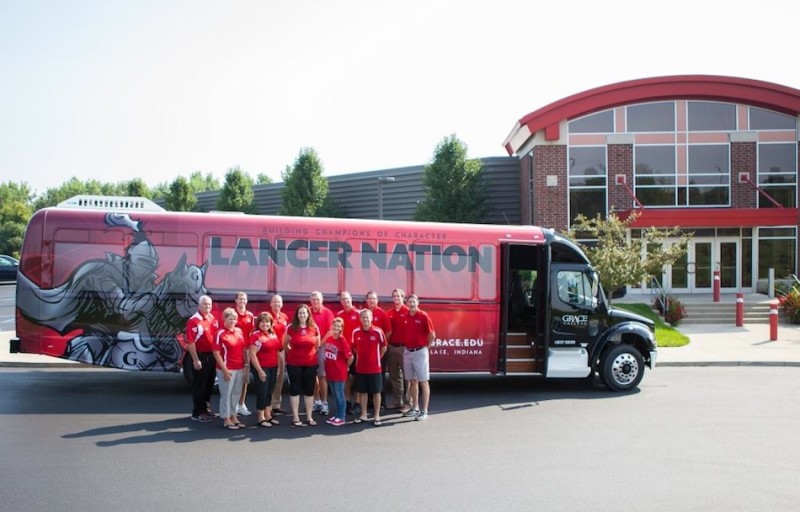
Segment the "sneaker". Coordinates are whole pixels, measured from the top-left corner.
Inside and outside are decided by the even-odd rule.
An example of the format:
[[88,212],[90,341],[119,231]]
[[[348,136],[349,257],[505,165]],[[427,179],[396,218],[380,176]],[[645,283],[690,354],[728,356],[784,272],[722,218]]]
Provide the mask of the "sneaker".
[[246,407],[246,404],[240,404],[242,405],[237,405],[236,412],[237,414],[241,414],[242,415],[247,416],[251,415],[251,411]]
[[341,426],[345,424],[345,421],[339,418],[333,418],[327,422],[330,423],[328,424],[335,426]]
[[428,419],[428,413],[425,411],[420,411],[416,417],[415,420],[418,421],[423,421]]
[[417,418],[419,414],[419,410],[417,409],[410,409],[402,413],[403,418],[404,417],[410,417]]
[[216,418],[220,416],[218,414],[213,412],[210,402],[206,402],[206,415],[212,418]]
[[213,421],[212,417],[204,413],[202,413],[196,416],[191,416],[191,420],[197,422],[203,423],[207,423]]
[[322,402],[321,406],[319,411],[321,415],[326,416],[329,414],[329,407],[327,402]]
[[323,402],[318,400],[316,401],[314,401],[312,411],[317,412],[321,409]]

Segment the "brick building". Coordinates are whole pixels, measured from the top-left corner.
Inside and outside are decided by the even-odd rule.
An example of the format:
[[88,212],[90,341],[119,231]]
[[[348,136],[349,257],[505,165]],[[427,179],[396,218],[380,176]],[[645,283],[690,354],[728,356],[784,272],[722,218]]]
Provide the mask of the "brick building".
[[[798,115],[800,111],[800,91],[773,83],[732,77],[694,75],[650,78],[608,85],[570,96],[525,115],[517,122],[504,143],[509,154],[520,158],[521,222],[565,229],[579,212],[591,217],[614,210],[623,215],[635,209],[641,213],[630,236],[636,236],[642,227],[678,227],[694,234],[687,256],[666,270],[660,282],[674,292],[711,292],[714,270],[719,269],[722,291],[756,291],[757,281],[766,278],[771,267],[778,278],[797,273],[798,182]],[[629,292],[647,291],[647,283]]]

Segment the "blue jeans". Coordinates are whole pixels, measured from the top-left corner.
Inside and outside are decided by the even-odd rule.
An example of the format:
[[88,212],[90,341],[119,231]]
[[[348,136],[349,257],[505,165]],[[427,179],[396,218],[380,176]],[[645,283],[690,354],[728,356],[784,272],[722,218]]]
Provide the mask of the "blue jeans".
[[328,381],[329,388],[333,395],[335,406],[335,412],[334,417],[345,421],[346,410],[345,391],[345,381]]

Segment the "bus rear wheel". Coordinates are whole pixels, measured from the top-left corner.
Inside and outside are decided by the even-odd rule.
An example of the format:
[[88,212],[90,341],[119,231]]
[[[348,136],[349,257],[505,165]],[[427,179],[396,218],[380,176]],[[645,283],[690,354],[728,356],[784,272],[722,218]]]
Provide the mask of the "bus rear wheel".
[[643,358],[636,348],[630,345],[621,344],[612,348],[604,355],[600,371],[601,380],[607,387],[613,391],[625,391],[635,388],[642,380],[644,372]]

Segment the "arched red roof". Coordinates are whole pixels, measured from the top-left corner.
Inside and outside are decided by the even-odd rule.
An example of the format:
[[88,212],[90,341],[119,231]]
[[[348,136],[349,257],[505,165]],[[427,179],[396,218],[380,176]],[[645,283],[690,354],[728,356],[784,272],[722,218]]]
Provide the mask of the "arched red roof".
[[768,82],[734,77],[703,75],[678,75],[625,81],[588,90],[557,101],[526,115],[519,120],[504,144],[509,154],[514,155],[535,132],[545,129],[546,140],[558,140],[558,122],[622,105],[652,101],[680,99],[699,99],[746,104],[795,116],[800,112],[800,90]]

